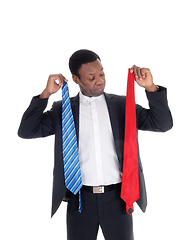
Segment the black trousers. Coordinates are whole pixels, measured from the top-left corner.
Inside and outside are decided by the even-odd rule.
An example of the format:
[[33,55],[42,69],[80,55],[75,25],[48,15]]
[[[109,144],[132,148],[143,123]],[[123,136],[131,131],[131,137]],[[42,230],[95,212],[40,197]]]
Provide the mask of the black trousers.
[[120,187],[119,187],[108,192],[96,194],[94,193],[88,192],[82,189],[81,191],[82,199],[82,211],[80,214],[78,211],[79,200],[77,194],[76,196],[69,192],[68,191],[68,195],[70,199],[68,203],[67,212],[67,240],[93,240],[97,239],[97,237],[99,226],[101,227],[103,234],[106,240],[133,240],[133,228],[132,217],[126,213],[125,203],[120,197]]

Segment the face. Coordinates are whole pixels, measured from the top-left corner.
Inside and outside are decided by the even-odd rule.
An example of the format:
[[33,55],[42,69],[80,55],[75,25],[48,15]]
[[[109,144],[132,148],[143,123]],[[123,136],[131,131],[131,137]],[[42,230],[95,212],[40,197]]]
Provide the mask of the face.
[[83,63],[79,71],[80,79],[77,76],[73,75],[73,81],[78,84],[83,95],[90,97],[95,97],[100,95],[103,93],[105,85],[105,76],[102,65],[99,59],[98,59],[95,61],[90,63],[84,64]]

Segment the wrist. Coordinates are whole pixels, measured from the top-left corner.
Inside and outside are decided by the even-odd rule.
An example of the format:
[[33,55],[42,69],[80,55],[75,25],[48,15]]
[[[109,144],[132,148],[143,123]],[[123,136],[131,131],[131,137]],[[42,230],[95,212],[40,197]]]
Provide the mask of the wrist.
[[45,98],[49,98],[51,94],[49,91],[48,92],[46,88],[41,94],[39,97],[39,99]]
[[152,86],[146,87],[145,88],[146,91],[149,92],[156,92],[159,88],[157,85],[153,84]]

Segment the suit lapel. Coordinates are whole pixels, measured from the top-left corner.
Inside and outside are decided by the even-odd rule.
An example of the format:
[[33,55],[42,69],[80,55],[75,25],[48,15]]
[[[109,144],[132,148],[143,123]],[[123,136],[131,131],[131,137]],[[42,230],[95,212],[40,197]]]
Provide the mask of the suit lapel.
[[120,137],[119,134],[119,113],[117,104],[116,99],[111,96],[111,95],[104,93],[104,94],[106,101],[109,113],[110,120],[113,134],[115,145],[118,157],[120,160],[119,149],[119,141]]
[[78,144],[79,138],[79,95],[78,93],[75,97],[71,98],[71,106],[73,114],[75,124],[76,130],[77,142]]

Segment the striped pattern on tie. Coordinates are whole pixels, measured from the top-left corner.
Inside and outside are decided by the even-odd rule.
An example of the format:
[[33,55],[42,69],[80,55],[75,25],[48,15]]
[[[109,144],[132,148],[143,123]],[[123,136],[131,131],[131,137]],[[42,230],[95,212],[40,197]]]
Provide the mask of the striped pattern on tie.
[[[82,182],[80,167],[79,159],[77,142],[76,133],[73,115],[72,113],[70,101],[68,87],[68,85],[65,81],[62,88],[62,143],[64,171],[65,183],[66,188],[70,190],[75,196],[79,191],[79,199],[80,197],[80,190],[83,185]],[[79,210],[81,213],[81,200],[80,198]]]

